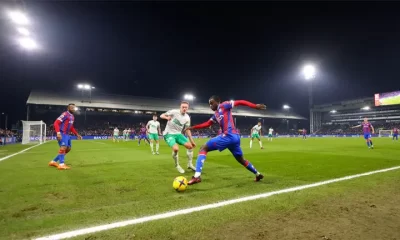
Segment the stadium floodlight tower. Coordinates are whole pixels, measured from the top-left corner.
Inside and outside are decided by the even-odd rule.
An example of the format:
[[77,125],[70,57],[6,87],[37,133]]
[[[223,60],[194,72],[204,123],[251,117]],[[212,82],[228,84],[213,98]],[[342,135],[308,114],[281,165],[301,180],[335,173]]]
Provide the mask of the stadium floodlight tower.
[[81,89],[82,95],[82,103],[84,100],[84,92],[87,91],[89,92],[89,101],[91,104],[91,95],[92,95],[91,93],[94,88],[95,90],[95,87],[88,84],[78,84],[77,87],[80,91]]
[[309,93],[309,100],[310,122],[310,133],[313,133],[315,124],[314,121],[314,116],[312,108],[313,108],[313,98],[312,87],[312,83],[315,78],[316,73],[316,69],[314,65],[310,64],[308,64],[303,67],[303,71],[302,72],[305,80],[309,82],[308,95]]

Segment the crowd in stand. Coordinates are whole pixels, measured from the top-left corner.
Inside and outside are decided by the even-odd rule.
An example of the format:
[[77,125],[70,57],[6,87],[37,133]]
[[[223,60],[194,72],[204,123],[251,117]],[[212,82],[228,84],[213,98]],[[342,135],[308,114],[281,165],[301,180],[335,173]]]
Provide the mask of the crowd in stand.
[[15,133],[9,130],[5,130],[0,128],[0,137],[10,137],[14,136]]
[[[360,127],[356,128],[352,128],[352,126],[348,125],[325,125],[316,133],[319,134],[325,135],[340,134],[348,134],[346,135],[354,134],[358,134],[362,133],[362,128]],[[393,128],[400,128],[400,123],[398,122],[384,122],[380,123],[372,124],[375,130],[375,133],[379,133],[379,130],[393,130]]]

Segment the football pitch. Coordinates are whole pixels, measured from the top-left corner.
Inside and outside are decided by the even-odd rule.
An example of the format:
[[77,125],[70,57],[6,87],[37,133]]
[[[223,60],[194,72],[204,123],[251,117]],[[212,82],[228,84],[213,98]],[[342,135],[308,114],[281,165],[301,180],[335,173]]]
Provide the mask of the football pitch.
[[[110,140],[95,140],[73,141],[73,150],[65,157],[72,170],[62,171],[47,166],[48,162],[58,153],[58,144],[52,141],[30,149],[0,162],[0,239],[30,239],[128,220],[245,197],[392,167],[400,166],[400,143],[387,138],[373,138],[375,149],[368,149],[362,138],[313,138],[305,140],[298,138],[279,138],[269,142],[263,139],[265,149],[261,150],[256,142],[249,149],[249,139],[242,139],[242,145],[245,155],[265,177],[261,182],[253,182],[254,176],[234,160],[229,151],[209,153],[203,169],[202,183],[191,186],[183,193],[174,192],[172,182],[175,177],[182,175],[190,179],[192,172],[179,174],[174,167],[170,149],[161,140],[160,155],[151,155],[149,146],[143,143],[139,147],[136,141],[114,143]],[[272,239],[400,239],[400,169],[290,192],[191,213],[78,236],[72,239]],[[0,148],[0,159],[29,147],[20,145],[11,145]],[[180,160],[182,167],[187,167],[186,151],[181,147]],[[207,139],[198,139],[195,151],[196,156],[200,145]]]

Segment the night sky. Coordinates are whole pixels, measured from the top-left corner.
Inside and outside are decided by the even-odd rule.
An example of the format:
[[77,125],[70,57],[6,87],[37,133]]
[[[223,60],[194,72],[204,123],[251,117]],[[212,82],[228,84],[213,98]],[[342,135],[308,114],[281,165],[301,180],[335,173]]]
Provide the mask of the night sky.
[[307,116],[308,101],[307,86],[301,75],[301,66],[310,62],[317,66],[317,75],[314,83],[315,103],[323,103],[360,97],[373,97],[373,93],[399,90],[400,16],[395,3],[340,2],[334,3],[318,2],[300,3],[292,2],[274,3],[204,2],[200,3],[166,2],[159,3],[137,2],[65,2],[57,1],[47,2],[25,1],[26,11],[33,24],[28,27],[41,48],[30,52],[22,50],[14,41],[17,34],[13,23],[8,20],[3,10],[14,5],[1,4],[0,30],[0,111],[9,113],[10,124],[25,117],[25,103],[31,88],[70,91],[76,91],[76,83],[86,82],[95,86],[97,91],[119,94],[179,99],[186,92],[194,93],[198,101],[207,102],[209,95],[217,94],[226,99],[245,99],[255,102],[261,102],[273,109],[281,108],[283,104],[289,104],[295,112]]

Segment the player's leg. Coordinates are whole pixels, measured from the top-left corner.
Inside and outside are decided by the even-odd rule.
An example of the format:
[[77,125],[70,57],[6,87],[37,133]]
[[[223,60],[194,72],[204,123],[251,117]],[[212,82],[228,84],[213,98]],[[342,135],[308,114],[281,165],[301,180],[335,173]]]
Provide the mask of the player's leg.
[[158,134],[155,135],[156,139],[155,138],[156,146],[156,153],[158,156],[159,152],[159,138]]
[[192,170],[195,171],[195,167],[194,167],[192,162],[193,160],[193,147],[192,145],[186,137],[182,134],[177,134],[176,137],[176,141],[179,145],[183,145],[187,150],[186,155],[187,153],[188,161],[187,168]]
[[183,168],[180,166],[179,161],[179,153],[178,155],[179,148],[178,144],[176,142],[176,136],[172,134],[168,134],[164,136],[164,138],[168,145],[169,146],[172,148],[172,158],[174,159],[176,170],[177,168],[178,172],[183,173],[185,172]]
[[369,141],[371,148],[374,148],[371,135],[369,135]]
[[250,148],[252,148],[253,138],[254,140],[254,135],[251,136],[250,144]]
[[154,144],[153,138],[153,134],[151,134],[149,135],[150,143],[150,148],[153,155],[155,154],[154,149],[154,147],[153,142]]
[[140,146],[141,138],[142,140],[142,135],[139,135],[138,138],[138,146]]
[[260,136],[257,137],[261,150],[262,148],[263,150],[262,142]]
[[234,135],[232,135],[230,141],[229,139],[229,143],[228,147],[227,147],[232,154],[238,162],[251,172],[255,174],[256,176],[255,182],[256,181],[258,181],[262,179],[263,177],[256,169],[248,160],[244,159],[242,150],[240,146],[240,139],[238,136]]
[[223,140],[221,136],[217,136],[209,140],[206,144],[201,147],[197,158],[196,165],[196,170],[194,175],[190,181],[189,180],[188,185],[192,185],[201,182],[201,174],[203,167],[205,161],[208,153],[209,152],[216,150],[220,150],[221,152],[224,148],[220,145]]
[[71,150],[71,145],[67,147],[65,154],[68,154]]
[[150,143],[148,136],[146,134],[145,138],[145,142],[146,140],[149,145]]

